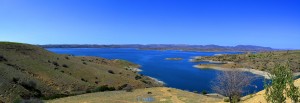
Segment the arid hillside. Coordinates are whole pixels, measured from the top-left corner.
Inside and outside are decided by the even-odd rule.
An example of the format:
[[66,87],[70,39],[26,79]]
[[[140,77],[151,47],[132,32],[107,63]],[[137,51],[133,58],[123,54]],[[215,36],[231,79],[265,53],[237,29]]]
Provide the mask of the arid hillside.
[[12,102],[16,100],[33,98],[32,97],[44,99],[48,99],[72,95],[80,94],[88,92],[112,90],[121,90],[126,87],[139,88],[143,88],[156,86],[160,86],[162,85],[147,77],[139,74],[132,68],[138,68],[138,65],[122,60],[108,60],[103,58],[93,57],[77,57],[70,55],[60,55],[47,51],[42,48],[33,45],[16,43],[6,42],[0,42],[0,102]]
[[[209,65],[225,67],[223,68],[246,68],[259,70],[264,71],[268,71],[268,69],[273,68],[278,64],[285,63],[286,63],[288,60],[291,67],[294,72],[299,72],[300,70],[300,51],[299,51],[293,50],[295,51],[283,51],[265,52],[261,52],[253,54],[254,53],[249,53],[234,55],[226,55],[228,54],[223,55],[221,54],[217,56],[205,57],[198,57],[191,61],[196,62],[205,61],[218,62],[222,64],[208,64],[207,67],[209,67]],[[203,67],[207,65],[202,65]]]

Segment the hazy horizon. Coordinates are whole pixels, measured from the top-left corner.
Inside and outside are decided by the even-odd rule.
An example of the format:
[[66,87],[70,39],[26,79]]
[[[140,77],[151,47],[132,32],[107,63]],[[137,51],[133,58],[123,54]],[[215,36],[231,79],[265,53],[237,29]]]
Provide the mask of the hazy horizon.
[[20,0],[0,0],[0,41],[6,41],[19,42],[33,44],[128,44],[166,44],[217,45],[225,46],[250,45],[269,47],[279,49],[300,49],[300,44],[299,40],[300,36],[300,1],[294,0],[222,0],[103,0],[99,1],[89,0],[30,0],[26,1]]

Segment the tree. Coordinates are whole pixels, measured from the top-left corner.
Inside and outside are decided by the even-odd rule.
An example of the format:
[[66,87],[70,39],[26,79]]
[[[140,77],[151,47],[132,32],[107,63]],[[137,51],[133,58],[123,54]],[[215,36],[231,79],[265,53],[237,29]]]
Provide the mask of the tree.
[[229,70],[227,71],[223,71],[222,73],[218,74],[216,80],[212,82],[212,89],[216,92],[229,98],[229,102],[231,103],[235,103],[238,102],[241,96],[244,91],[243,89],[248,86],[249,86],[251,82],[253,79],[253,77],[246,73],[238,70]]
[[289,65],[289,62],[288,62],[284,65],[276,65],[272,70],[270,76],[271,82],[267,83],[265,81],[265,85],[266,93],[265,91],[267,101],[273,103],[283,103],[286,101],[286,97],[292,98],[290,99],[295,103],[299,101],[300,94],[299,92],[299,88],[294,85],[293,75]]

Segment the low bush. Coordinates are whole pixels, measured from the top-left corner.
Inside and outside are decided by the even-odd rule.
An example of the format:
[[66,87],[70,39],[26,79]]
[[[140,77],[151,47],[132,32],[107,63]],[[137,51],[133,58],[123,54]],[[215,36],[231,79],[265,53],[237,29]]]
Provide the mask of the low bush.
[[113,74],[115,74],[112,70],[108,70],[108,73]]
[[142,77],[138,75],[136,75],[135,78],[137,80],[141,79]]
[[17,84],[20,79],[20,78],[13,77],[12,82],[13,80],[13,83]]
[[83,78],[81,78],[82,81],[87,82],[89,81]]
[[50,96],[44,97],[41,98],[45,100],[50,100],[58,98],[68,97],[70,95],[62,94],[55,94]]
[[83,64],[87,65],[86,61],[85,63],[84,61]]
[[56,66],[60,66],[59,65],[57,62],[53,61],[52,64]]
[[117,90],[113,87],[108,87],[108,85],[105,85],[98,87],[92,92],[101,92],[108,91],[112,91]]
[[65,64],[61,65],[66,68],[70,67],[69,66]]
[[4,56],[0,55],[0,61],[7,61],[7,60]]
[[207,93],[207,91],[203,90],[201,93],[204,95],[208,94]]

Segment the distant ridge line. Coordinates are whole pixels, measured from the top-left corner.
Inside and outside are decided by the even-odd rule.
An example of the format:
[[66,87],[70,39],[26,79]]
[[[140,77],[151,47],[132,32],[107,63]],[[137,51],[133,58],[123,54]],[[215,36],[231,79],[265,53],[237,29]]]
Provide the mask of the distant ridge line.
[[143,50],[173,50],[192,51],[237,51],[246,52],[251,51],[255,52],[268,51],[276,51],[281,49],[274,49],[270,47],[257,46],[253,45],[246,45],[228,46],[210,45],[197,45],[179,44],[111,44],[107,45],[93,44],[50,44],[46,45],[37,45],[44,48],[135,48]]

